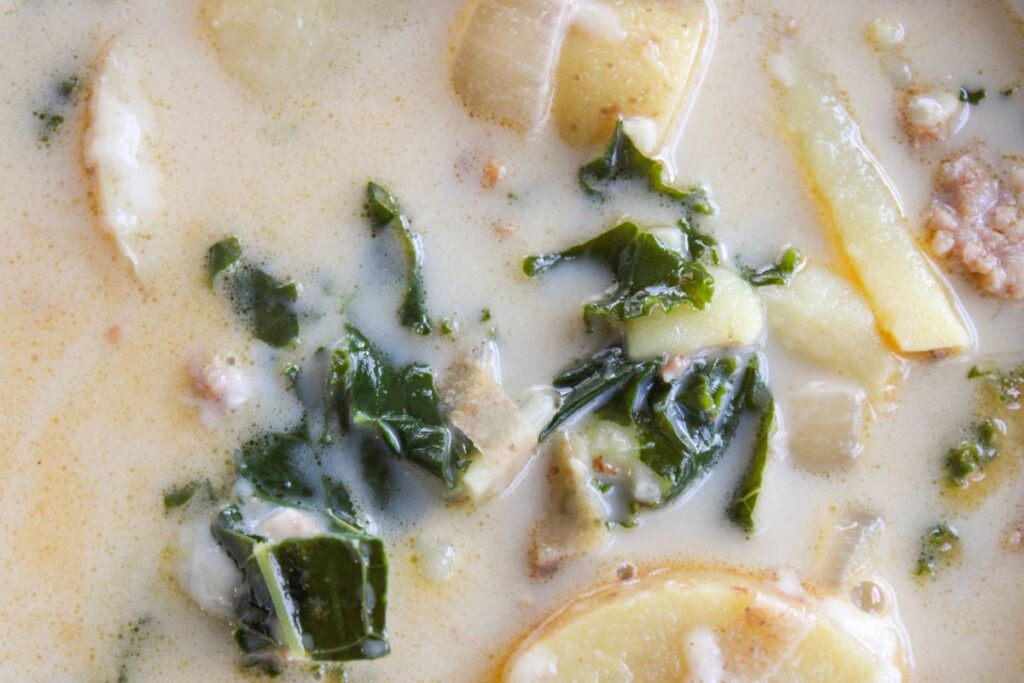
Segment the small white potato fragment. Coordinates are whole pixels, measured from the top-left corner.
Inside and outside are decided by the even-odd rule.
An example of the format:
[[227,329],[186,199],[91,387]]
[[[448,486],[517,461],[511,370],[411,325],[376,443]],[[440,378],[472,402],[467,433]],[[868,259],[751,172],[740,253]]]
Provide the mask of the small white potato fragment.
[[794,81],[780,83],[781,107],[786,123],[818,193],[827,208],[843,251],[867,292],[880,325],[903,353],[966,348],[971,342],[971,336],[950,289],[915,241],[900,201],[888,176],[862,139],[860,129],[839,96],[832,78],[824,74],[808,55],[792,59]]
[[867,304],[851,283],[824,268],[809,266],[795,276],[786,287],[763,287],[762,295],[767,304],[770,335],[788,349],[806,360],[833,371],[862,387],[874,399],[883,398],[899,374],[901,365],[896,356],[890,352],[878,330],[875,317]]
[[332,53],[339,43],[338,28],[342,18],[343,4],[333,0],[205,0],[199,14],[226,69],[256,91],[270,94],[287,89],[310,79],[310,75],[330,66]]
[[[715,22],[713,5],[706,0],[606,0],[601,9],[600,24],[593,8],[581,9],[565,38],[557,71],[557,81],[552,112],[562,138],[573,147],[584,147],[605,142],[610,136],[618,117],[643,117],[654,125],[656,142],[651,148],[664,146],[683,124],[699,87],[714,42]],[[605,26],[605,30],[595,30],[595,24]]]
[[906,30],[902,23],[892,20],[881,18],[877,18],[868,25],[868,40],[880,49],[891,49],[903,44],[906,36]]
[[155,149],[155,118],[152,106],[140,83],[136,59],[132,51],[115,39],[105,48],[94,68],[89,92],[87,118],[83,141],[83,156],[92,184],[92,192],[100,225],[114,240],[119,250],[131,263],[136,272],[143,275],[152,264],[146,246],[162,228],[160,222],[162,174],[159,169]]
[[764,307],[756,291],[735,272],[725,268],[710,266],[708,271],[714,279],[714,296],[704,309],[698,310],[686,304],[679,305],[667,312],[657,308],[649,315],[626,322],[627,349],[633,358],[653,357],[663,353],[683,355],[711,347],[752,345],[760,339],[765,323]]
[[863,449],[862,435],[866,409],[862,392],[841,386],[815,383],[794,393],[787,402],[787,432],[789,439],[789,451],[794,457],[798,465],[811,471],[824,473],[849,468]]
[[631,498],[637,502],[653,506],[658,504],[664,499],[666,483],[649,466],[640,459],[640,448],[639,435],[635,426],[619,424],[609,420],[595,418],[588,421],[582,429],[570,435],[570,446],[575,456],[588,464],[595,472],[607,474],[606,479],[623,481],[628,485]]
[[430,581],[436,583],[444,583],[453,578],[455,571],[456,552],[453,544],[439,540],[427,540],[418,537],[415,543],[417,566],[421,574]]
[[455,90],[471,113],[526,132],[536,131],[547,119],[551,103],[555,69],[574,4],[568,0],[476,0],[471,4],[455,57],[452,78]]
[[905,103],[903,110],[904,123],[907,134],[913,144],[918,145],[925,142],[948,139],[965,124],[969,109],[959,98],[958,94],[944,90],[931,90],[912,95]]
[[208,518],[200,516],[181,530],[179,537],[180,558],[177,568],[177,577],[181,585],[202,610],[226,619],[234,618],[235,593],[242,581],[242,576],[234,563],[212,536]]

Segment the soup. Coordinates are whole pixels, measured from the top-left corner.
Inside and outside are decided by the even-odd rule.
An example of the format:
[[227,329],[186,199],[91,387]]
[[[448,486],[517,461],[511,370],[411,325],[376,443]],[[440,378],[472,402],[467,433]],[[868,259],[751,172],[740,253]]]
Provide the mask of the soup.
[[227,0],[169,3],[11,2],[0,21],[3,85],[2,373],[6,380],[0,456],[3,619],[0,680],[236,680],[276,673],[286,680],[344,677],[354,681],[761,680],[1014,680],[1022,669],[1024,482],[1020,477],[1024,293],[1024,162],[1019,161],[1024,44],[1018,11],[1004,2],[856,2],[650,0],[422,2]]

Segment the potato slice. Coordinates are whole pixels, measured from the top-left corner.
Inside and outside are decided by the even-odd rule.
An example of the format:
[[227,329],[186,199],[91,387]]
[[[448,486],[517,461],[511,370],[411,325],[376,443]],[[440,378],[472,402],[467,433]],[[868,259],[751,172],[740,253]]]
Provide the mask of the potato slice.
[[162,174],[158,168],[154,146],[155,123],[153,109],[139,82],[135,58],[131,51],[115,40],[109,44],[99,58],[91,81],[86,124],[83,140],[83,154],[86,167],[91,177],[93,198],[101,227],[112,236],[120,252],[131,262],[137,273],[148,269],[150,259],[146,250],[159,226],[159,213],[162,205],[161,192]]
[[201,9],[201,18],[208,28],[214,45],[225,67],[249,86],[264,93],[271,93],[286,89],[301,81],[308,81],[311,74],[331,68],[331,53],[339,44],[338,30],[342,14],[342,4],[332,0],[206,0]]
[[476,0],[470,7],[453,66],[453,86],[465,105],[473,114],[531,133],[541,126],[547,118],[550,109],[555,67],[571,14],[573,4],[568,0]]
[[724,346],[748,346],[757,342],[764,328],[765,316],[763,304],[754,289],[734,271],[719,267],[707,267],[715,282],[714,297],[704,309],[697,310],[685,304],[678,306],[667,312],[657,309],[648,315],[628,322],[626,326],[627,349],[633,358],[653,357],[663,353],[685,355],[706,348]]
[[[551,681],[631,681],[645,683],[698,680],[832,681],[902,680],[905,657],[898,624],[893,616],[872,616],[831,597],[819,604],[809,597],[795,598],[771,585],[744,576],[724,573],[675,572],[658,575],[626,586],[596,593],[570,605],[542,626],[509,659],[502,680],[512,683]],[[831,671],[836,677],[818,674]]]
[[767,304],[770,335],[785,347],[807,360],[834,371],[864,388],[874,398],[882,398],[900,373],[900,362],[888,349],[877,328],[875,317],[865,301],[849,282],[828,270],[818,267],[807,267],[793,278],[787,287],[762,287],[762,294]]
[[586,3],[579,9],[564,42],[558,68],[553,112],[561,137],[572,146],[583,147],[604,143],[610,137],[618,116],[643,118],[653,122],[661,145],[682,125],[699,85],[713,42],[715,24],[712,6],[704,0],[610,0],[602,3]]
[[885,171],[865,145],[858,126],[836,91],[835,84],[806,55],[792,59],[779,54],[773,63],[781,88],[781,103],[785,121],[817,191],[826,206],[844,252],[865,289],[880,324],[902,352],[921,352],[945,349],[961,349],[972,343],[970,334],[948,286],[914,240],[901,203]]
[[787,421],[786,428],[790,452],[800,466],[813,472],[826,473],[849,468],[863,449],[863,430],[866,409],[863,392],[840,386],[815,383],[792,394],[787,402]]

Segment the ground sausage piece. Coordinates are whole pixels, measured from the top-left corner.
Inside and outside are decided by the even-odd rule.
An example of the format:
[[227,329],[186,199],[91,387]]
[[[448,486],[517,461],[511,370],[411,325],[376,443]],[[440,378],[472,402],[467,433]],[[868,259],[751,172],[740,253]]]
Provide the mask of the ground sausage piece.
[[[1007,299],[1024,299],[1024,215],[1018,197],[1002,181],[994,168],[976,152],[965,152],[942,164],[938,174],[935,198],[925,223],[931,249],[935,255],[969,274],[984,293]],[[1010,186],[1015,190],[1018,171],[1012,173]]]

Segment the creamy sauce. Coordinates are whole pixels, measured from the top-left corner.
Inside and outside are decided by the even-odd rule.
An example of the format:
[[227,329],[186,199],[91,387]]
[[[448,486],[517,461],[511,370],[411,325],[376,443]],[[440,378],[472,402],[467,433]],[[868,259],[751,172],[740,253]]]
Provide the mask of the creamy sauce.
[[[162,510],[165,489],[202,475],[230,484],[232,450],[255,427],[286,428],[300,409],[275,382],[258,380],[248,401],[208,429],[193,396],[189,369],[198,359],[232,353],[259,378],[274,373],[274,363],[203,281],[205,248],[231,232],[276,271],[304,283],[303,308],[345,312],[399,360],[423,360],[443,369],[456,349],[477,342],[496,326],[506,388],[513,397],[608,341],[583,331],[579,303],[607,282],[598,271],[576,267],[528,282],[519,271],[521,257],[582,240],[626,214],[652,221],[672,214],[638,195],[593,204],[578,192],[575,170],[594,153],[567,149],[550,125],[531,138],[468,116],[449,85],[450,42],[461,3],[353,0],[333,26],[331,50],[266,89],[252,88],[225,69],[207,36],[196,3],[12,2],[0,9],[0,130],[5,143],[0,163],[0,374],[5,380],[0,442],[0,589],[6,607],[0,627],[0,680],[13,681],[164,680],[243,680],[228,626],[198,610],[176,581],[175,541],[187,521]],[[611,546],[542,581],[531,580],[526,558],[530,532],[545,508],[545,453],[513,491],[479,511],[443,502],[437,483],[396,465],[399,489],[386,513],[368,505],[391,561],[388,624],[393,654],[347,667],[355,681],[485,680],[524,633],[579,590],[613,581],[623,561],[648,569],[680,562],[722,563],[815,575],[832,526],[850,509],[869,510],[885,519],[863,572],[892,584],[914,655],[916,681],[1013,680],[1024,667],[1024,555],[1001,548],[1002,531],[1020,515],[1024,486],[1017,467],[976,510],[953,509],[940,494],[943,456],[972,418],[974,387],[963,378],[972,360],[1021,361],[1024,308],[979,297],[965,280],[950,276],[979,340],[965,357],[913,364],[893,406],[877,415],[855,468],[828,477],[811,475],[778,458],[769,463],[758,513],[764,531],[749,541],[721,513],[744,462],[736,447],[702,486],[681,503],[643,516],[641,528],[613,532]],[[674,159],[681,181],[710,184],[721,213],[704,225],[749,262],[768,261],[784,243],[798,243],[814,263],[845,269],[782,129],[764,61],[790,16],[802,41],[825,58],[915,224],[928,205],[935,163],[947,152],[978,138],[1002,154],[1021,154],[1024,94],[1000,99],[998,89],[1024,79],[1024,34],[1001,2],[735,0],[720,3],[716,52]],[[153,109],[153,155],[162,179],[157,243],[147,246],[148,270],[143,283],[96,224],[82,158],[83,94],[49,145],[39,145],[34,111],[47,105],[56,82],[70,73],[85,75],[114,33],[138,60],[138,77]],[[944,152],[910,151],[899,127],[896,92],[863,38],[866,25],[882,16],[907,27],[906,56],[923,83],[985,85],[990,92]],[[383,257],[361,212],[366,180],[381,180],[398,196],[424,239],[430,312],[461,320],[460,339],[417,338],[397,325],[401,271]],[[962,563],[927,583],[911,577],[922,531],[940,516],[954,520],[965,542]],[[772,386],[780,400],[823,373],[776,349],[768,338]],[[343,318],[334,313],[304,325],[302,354],[339,337]],[[445,558],[444,581],[428,580],[417,565],[440,547]],[[483,167],[493,159],[508,170],[495,188],[482,188]],[[713,645],[696,632],[693,646],[713,670]],[[301,665],[284,680],[307,680]],[[486,306],[494,319],[476,322]]]

